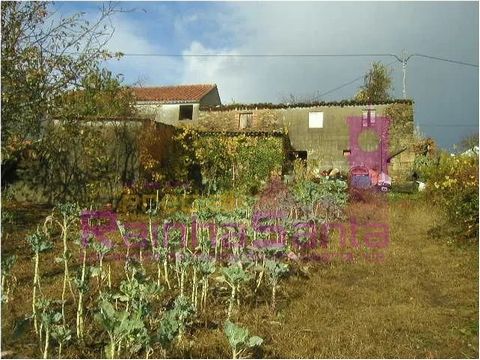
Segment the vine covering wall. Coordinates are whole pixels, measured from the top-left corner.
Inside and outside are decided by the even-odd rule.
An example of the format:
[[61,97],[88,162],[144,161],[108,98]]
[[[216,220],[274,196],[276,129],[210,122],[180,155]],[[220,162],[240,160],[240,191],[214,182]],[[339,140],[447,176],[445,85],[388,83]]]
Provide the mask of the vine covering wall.
[[243,133],[207,133],[185,127],[180,130],[176,138],[183,146],[183,158],[178,161],[188,167],[196,166],[200,169],[202,186],[207,193],[220,192],[231,189],[236,189],[246,192],[256,192],[259,188],[271,175],[280,174],[284,163],[285,153],[283,136],[273,135],[255,135]]

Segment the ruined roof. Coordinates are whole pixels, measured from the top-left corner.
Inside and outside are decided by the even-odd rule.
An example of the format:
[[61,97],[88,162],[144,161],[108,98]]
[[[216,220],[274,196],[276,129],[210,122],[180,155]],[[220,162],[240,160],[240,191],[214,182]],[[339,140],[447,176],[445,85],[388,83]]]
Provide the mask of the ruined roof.
[[272,136],[277,137],[286,135],[284,131],[278,130],[222,130],[196,130],[201,135],[206,135],[229,136],[239,136],[243,135],[250,136],[259,136],[257,137]]
[[198,102],[211,91],[216,88],[216,84],[200,84],[196,85],[181,85],[173,86],[151,87],[133,87],[132,90],[137,101],[155,101],[167,103],[175,103]]
[[279,109],[299,108],[322,107],[335,107],[358,106],[379,105],[404,104],[413,105],[413,100],[409,99],[395,99],[383,101],[361,101],[346,99],[348,100],[330,101],[324,101],[304,103],[281,103],[277,104],[269,103],[239,104],[233,104],[217,106],[200,106],[200,110],[205,111],[218,111],[241,110]]

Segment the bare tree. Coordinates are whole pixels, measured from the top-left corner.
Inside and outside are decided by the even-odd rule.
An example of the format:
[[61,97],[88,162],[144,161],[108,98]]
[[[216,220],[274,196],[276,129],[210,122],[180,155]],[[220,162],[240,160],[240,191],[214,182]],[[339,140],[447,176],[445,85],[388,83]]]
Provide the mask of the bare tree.
[[479,136],[478,132],[466,136],[459,142],[457,146],[460,151],[465,151],[473,149],[474,147],[479,145]]

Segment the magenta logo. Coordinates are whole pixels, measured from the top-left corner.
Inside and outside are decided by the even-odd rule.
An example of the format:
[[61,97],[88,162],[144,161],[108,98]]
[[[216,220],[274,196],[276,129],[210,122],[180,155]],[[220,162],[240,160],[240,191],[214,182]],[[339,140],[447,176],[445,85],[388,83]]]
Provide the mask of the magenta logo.
[[[89,240],[98,241],[111,250],[120,247],[142,249],[144,258],[148,258],[148,250],[152,251],[149,257],[155,259],[154,250],[161,247],[173,256],[179,248],[188,248],[194,253],[199,246],[209,248],[206,253],[198,256],[208,256],[210,250],[215,248],[215,257],[219,256],[217,249],[221,249],[220,256],[225,257],[251,254],[260,251],[272,251],[276,256],[280,253],[291,259],[330,261],[335,258],[351,262],[360,256],[370,261],[381,261],[385,258],[382,251],[390,244],[389,225],[378,221],[360,222],[353,216],[345,223],[323,221],[314,217],[308,221],[292,219],[292,211],[255,211],[251,217],[238,222],[226,220],[222,221],[201,221],[194,215],[181,221],[170,220],[163,223],[150,224],[139,222],[120,223],[115,213],[108,211],[85,211],[81,213],[82,236],[83,243],[86,247]],[[390,186],[390,179],[388,175],[388,130],[390,121],[387,117],[376,116],[375,111],[370,109],[365,111],[362,117],[348,117],[346,121],[349,128],[349,144],[348,159],[350,167],[350,187],[360,189],[383,189]],[[281,196],[283,205],[289,204],[289,189],[281,182],[273,184],[277,187],[266,199],[260,198],[260,204],[275,196]],[[387,210],[385,198],[376,204],[370,219],[376,219],[375,214],[385,214]],[[113,232],[120,232],[123,242],[115,244],[111,240]]]
[[350,176],[352,188],[364,188],[377,187],[385,192],[391,185],[391,180],[388,174],[389,152],[389,131],[390,119],[382,116],[377,116],[375,110],[369,109],[364,111],[362,117],[347,117],[347,123],[349,130],[349,147],[348,158],[350,169]]
[[[87,246],[89,240],[99,241],[105,246],[111,249],[120,247],[129,248],[139,248],[146,250],[159,246],[171,250],[173,255],[177,247],[189,248],[193,252],[199,243],[199,230],[208,229],[209,237],[209,245],[212,249],[220,245],[223,250],[222,256],[227,257],[232,254],[229,250],[240,248],[254,250],[270,249],[274,248],[285,249],[289,246],[296,256],[305,259],[320,259],[327,260],[336,257],[344,257],[353,260],[353,252],[362,249],[367,250],[382,249],[389,245],[389,229],[387,225],[379,223],[358,224],[354,222],[346,223],[317,223],[313,221],[292,221],[288,218],[286,213],[276,212],[255,212],[249,224],[232,222],[224,223],[210,222],[201,224],[194,215],[187,222],[178,222],[172,221],[161,224],[152,224],[151,238],[149,232],[149,224],[140,222],[120,223],[115,213],[106,211],[84,211],[81,216],[83,245]],[[115,244],[110,240],[112,233],[118,231],[122,234],[123,243]],[[333,244],[332,237],[333,232],[338,232],[338,241]],[[249,237],[246,233],[255,233],[254,237]],[[159,234],[163,241],[159,242]]]

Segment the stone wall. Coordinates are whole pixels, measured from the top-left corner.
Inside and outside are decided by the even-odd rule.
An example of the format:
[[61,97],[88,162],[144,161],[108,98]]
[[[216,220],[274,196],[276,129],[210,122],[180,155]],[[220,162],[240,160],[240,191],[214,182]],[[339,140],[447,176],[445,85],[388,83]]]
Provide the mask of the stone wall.
[[244,130],[260,130],[262,131],[283,130],[283,121],[277,109],[240,109],[236,110],[230,110],[224,111],[220,110],[216,111],[200,111],[199,114],[198,121],[195,125],[202,129],[209,130],[220,130],[239,131],[240,114],[252,114],[252,122],[251,127]]
[[[241,106],[237,108],[200,110],[195,126],[201,129],[216,130],[245,131],[262,131],[283,130],[287,132],[293,151],[307,151],[308,159],[317,164],[320,170],[335,168],[348,171],[349,165],[343,151],[349,149],[349,130],[347,124],[347,117],[361,117],[367,106],[360,105],[356,106],[311,106],[276,108],[257,108],[250,106]],[[397,152],[402,147],[408,147],[408,139],[413,139],[413,104],[401,104],[399,109],[397,104],[383,104],[372,106],[378,116],[389,115],[392,121],[392,135],[396,139],[391,139],[389,153]],[[392,160],[389,170],[392,176],[398,181],[404,180],[410,171],[414,158],[413,152],[408,150]],[[309,128],[309,112],[323,112],[323,128]],[[246,129],[239,129],[240,117],[247,112],[251,114],[251,126]],[[407,108],[407,116],[403,116]],[[400,127],[398,122],[403,122]],[[391,106],[395,107],[393,112]]]
[[[138,102],[135,106],[140,116],[154,117],[155,121],[166,124],[171,125],[178,125],[188,123],[196,124],[199,114],[199,103],[171,104],[164,104],[157,102]],[[192,105],[193,109],[192,120],[179,120],[179,113],[180,105]]]

